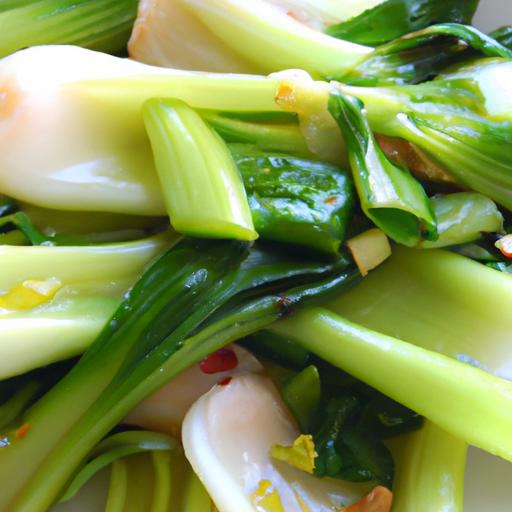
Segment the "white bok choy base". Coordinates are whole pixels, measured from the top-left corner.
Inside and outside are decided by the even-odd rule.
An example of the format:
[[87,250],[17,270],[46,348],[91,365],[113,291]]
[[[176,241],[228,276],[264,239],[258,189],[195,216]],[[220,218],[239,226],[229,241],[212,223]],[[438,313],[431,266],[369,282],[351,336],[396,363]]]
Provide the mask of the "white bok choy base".
[[[290,67],[290,62],[281,58],[276,50],[271,59],[278,59],[273,63],[267,61],[263,67],[260,59],[254,59],[245,51],[252,46],[259,49],[251,39],[251,35],[257,37],[262,26],[274,34],[278,32],[296,39],[299,44],[304,44],[304,54],[307,54],[308,41],[314,45],[323,45],[336,55],[336,50],[344,51],[349,50],[362,55],[369,51],[366,47],[342,41],[338,41],[323,34],[323,30],[329,26],[348,19],[383,2],[385,0],[352,0],[340,2],[335,0],[143,0],[139,4],[138,14],[129,43],[129,53],[132,58],[149,64],[193,70],[246,73],[266,73]],[[232,45],[233,39],[224,42],[224,37],[239,29],[237,46]],[[303,67],[297,59],[291,67]],[[230,28],[227,32],[221,24],[228,23]],[[239,26],[238,19],[244,19]]]
[[255,357],[248,351],[236,345],[229,347],[235,354],[238,362],[235,368],[227,371],[210,374],[204,373],[198,365],[194,365],[135,407],[125,419],[125,423],[136,425],[146,429],[166,433],[175,437],[180,437],[182,423],[192,404],[219,382],[233,375],[263,372],[263,367]]
[[269,377],[257,375],[235,376],[227,385],[217,385],[194,404],[185,418],[182,435],[186,456],[212,498],[220,512],[238,512],[275,511],[267,506],[278,498],[285,512],[331,512],[351,503],[369,492],[369,484],[356,484],[328,478],[319,479],[285,464],[273,461],[268,454],[273,444],[290,445],[301,433]]

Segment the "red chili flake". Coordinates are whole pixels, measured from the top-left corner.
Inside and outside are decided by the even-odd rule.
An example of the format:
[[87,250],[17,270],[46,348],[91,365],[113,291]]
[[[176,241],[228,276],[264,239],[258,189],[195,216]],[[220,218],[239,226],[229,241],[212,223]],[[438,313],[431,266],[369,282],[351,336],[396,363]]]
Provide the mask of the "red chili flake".
[[232,377],[227,377],[223,379],[217,383],[222,386],[226,386],[227,385],[232,381]]
[[238,360],[236,354],[230,349],[224,348],[213,353],[204,359],[199,363],[199,367],[202,372],[206,374],[213,374],[228,371],[234,369],[238,364]]
[[328,196],[330,197],[326,198],[324,202],[327,204],[331,205],[335,205],[337,202],[337,197],[335,196]]
[[15,433],[15,437],[19,440],[25,438],[31,427],[31,425],[27,423],[25,423],[19,427],[16,431]]

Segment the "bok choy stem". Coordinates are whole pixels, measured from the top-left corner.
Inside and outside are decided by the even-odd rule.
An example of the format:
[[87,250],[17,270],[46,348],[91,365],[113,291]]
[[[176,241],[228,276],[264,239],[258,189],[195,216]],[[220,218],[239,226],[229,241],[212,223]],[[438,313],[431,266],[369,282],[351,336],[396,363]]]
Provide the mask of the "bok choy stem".
[[[68,375],[26,413],[22,421],[30,425],[30,434],[20,440],[10,437],[10,445],[0,451],[0,477],[3,468],[19,466],[18,477],[9,490],[0,497],[0,507],[7,507],[14,512],[26,509],[43,511],[55,501],[76,468],[98,442],[135,404],[164,383],[217,348],[265,326],[306,302],[329,295],[348,286],[359,274],[343,260],[330,264],[299,260],[285,253],[260,249],[249,250],[246,244],[231,242],[207,242],[185,240],[172,248],[147,271],[131,291],[97,340]],[[204,326],[204,322],[213,312],[212,323]]]
[[146,103],[143,109],[145,124],[152,146],[155,162],[171,223],[175,230],[186,235],[213,238],[235,239],[249,241],[256,239],[258,235],[255,231],[247,198],[242,180],[227,145],[221,138],[196,112],[183,102],[178,100],[159,100],[154,99]]
[[[0,246],[0,253],[3,263],[0,269],[0,290],[3,294],[0,312],[0,378],[6,378],[23,373],[37,367],[74,356],[82,352],[96,337],[109,317],[114,312],[120,298],[138,277],[148,263],[172,243],[172,235],[163,234],[138,241],[95,246],[65,247],[38,246],[34,247]],[[57,289],[53,295],[40,295],[34,303],[29,286],[43,286],[53,282]]]
[[2,40],[0,44],[0,56],[2,57],[22,48],[46,44],[71,44],[105,52],[117,52],[125,48],[137,10],[137,0],[30,0],[32,1],[14,2],[6,8],[0,7],[0,24],[2,28]]
[[358,325],[326,309],[316,308],[302,311],[292,318],[270,328],[273,332],[290,337],[321,358],[351,374],[385,394],[429,419],[454,436],[508,460],[512,460],[512,444],[509,434],[512,423],[512,383],[480,369],[467,364]]
[[337,91],[331,93],[329,101],[329,110],[338,124],[344,136],[354,179],[363,211],[371,220],[389,236],[399,243],[413,247],[423,238],[434,241],[437,237],[436,221],[428,197],[418,181],[405,170],[398,167],[389,161],[378,145],[363,111],[363,105],[358,99],[344,95]]
[[445,512],[463,512],[464,478],[467,449],[467,443],[449,434],[428,420],[421,429],[396,440],[395,445],[398,451],[397,464],[397,471],[394,487],[394,495],[393,512],[429,512],[433,510]]

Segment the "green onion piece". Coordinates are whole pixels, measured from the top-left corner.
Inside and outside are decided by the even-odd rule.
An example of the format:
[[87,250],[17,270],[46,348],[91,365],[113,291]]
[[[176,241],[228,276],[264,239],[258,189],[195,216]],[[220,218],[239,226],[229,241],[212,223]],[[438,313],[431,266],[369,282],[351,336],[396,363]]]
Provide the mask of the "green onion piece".
[[434,510],[449,512],[463,512],[464,478],[467,449],[467,443],[449,434],[431,422],[427,420],[423,427],[419,430],[397,439],[394,444],[398,453],[396,475],[394,485],[394,493],[393,512],[430,512]]
[[352,172],[363,210],[368,217],[391,238],[404,245],[414,246],[422,239],[433,240],[437,239],[436,221],[429,200],[420,184],[406,171],[397,167],[389,161],[378,145],[363,111],[363,105],[359,100],[336,91],[331,93],[329,101],[329,110],[341,129],[347,145]]
[[182,101],[176,100],[149,100],[143,108],[145,124],[150,138],[168,212],[173,226],[178,232],[193,236],[212,238],[221,238],[251,241],[257,238],[243,183],[227,146],[217,133],[203,121],[197,113]]
[[0,25],[2,29],[2,36],[0,44],[0,56],[5,56],[24,47],[49,44],[67,44],[80,46],[105,52],[116,52],[125,48],[137,11],[138,2],[134,0],[40,0],[25,2],[12,2],[8,7],[0,6]]
[[512,462],[512,440],[510,433],[512,426],[512,382],[503,379],[467,364],[366,328],[322,308],[312,308],[300,312],[294,317],[269,328],[274,332],[290,337],[323,359],[360,379],[371,386],[429,419],[454,436]]

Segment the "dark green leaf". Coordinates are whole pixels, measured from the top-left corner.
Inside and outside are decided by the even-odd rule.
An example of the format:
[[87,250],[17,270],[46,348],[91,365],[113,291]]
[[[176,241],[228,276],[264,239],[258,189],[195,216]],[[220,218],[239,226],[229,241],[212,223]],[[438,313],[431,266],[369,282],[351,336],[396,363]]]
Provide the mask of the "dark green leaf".
[[362,86],[414,84],[428,80],[438,75],[448,66],[473,56],[478,52],[489,57],[512,58],[512,51],[493,38],[481,32],[474,27],[452,23],[444,23],[411,33],[378,47],[351,71],[340,78],[343,82]]
[[336,477],[339,473],[345,464],[344,460],[338,449],[338,440],[340,439],[341,433],[351,415],[356,411],[359,406],[358,400],[352,396],[332,398],[326,405],[322,407],[323,414],[320,424],[314,432],[315,449],[318,455],[315,459],[315,475],[321,477],[325,476]]
[[262,238],[310,247],[315,250],[332,254],[336,254],[345,235],[353,210],[353,188],[349,175],[340,168],[330,164],[313,161],[282,154],[265,153],[247,146],[232,146],[233,157],[242,175],[249,201],[255,228]]
[[434,24],[447,22],[462,23],[470,23],[478,4],[478,0],[387,0],[353,18],[339,24],[330,27],[325,31],[331,36],[361,44],[373,46],[382,44],[408,33],[422,29]]
[[435,240],[437,236],[436,223],[429,200],[420,184],[407,171],[396,166],[389,161],[378,145],[363,111],[363,104],[355,98],[344,95],[338,92],[332,92],[329,101],[329,110],[341,129],[346,143],[354,179],[363,211],[375,224],[394,240],[404,245],[415,246],[423,239]]

